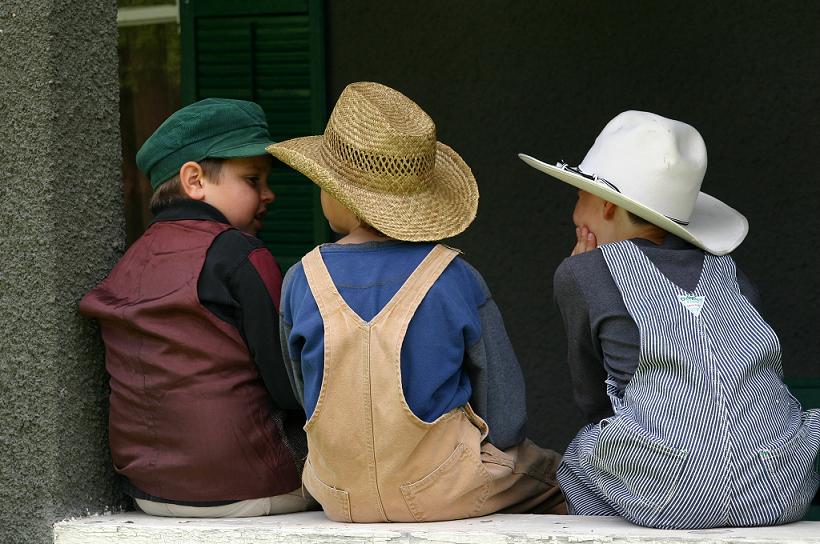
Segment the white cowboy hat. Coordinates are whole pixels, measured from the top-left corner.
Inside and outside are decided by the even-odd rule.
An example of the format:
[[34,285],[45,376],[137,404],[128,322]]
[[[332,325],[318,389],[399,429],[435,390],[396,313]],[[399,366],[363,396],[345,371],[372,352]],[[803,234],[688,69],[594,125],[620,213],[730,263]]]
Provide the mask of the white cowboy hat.
[[748,231],[748,222],[744,216],[729,206],[700,190],[707,163],[706,147],[701,135],[690,125],[647,112],[627,111],[618,115],[606,125],[579,166],[573,168],[562,162],[552,166],[525,154],[518,154],[525,163],[549,175],[606,200],[715,255],[723,255],[731,252],[742,242]]

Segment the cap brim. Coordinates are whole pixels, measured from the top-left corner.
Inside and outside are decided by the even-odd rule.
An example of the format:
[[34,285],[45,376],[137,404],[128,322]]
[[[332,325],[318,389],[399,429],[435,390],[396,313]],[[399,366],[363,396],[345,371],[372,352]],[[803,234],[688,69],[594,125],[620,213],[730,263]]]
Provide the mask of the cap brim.
[[395,194],[370,190],[354,183],[338,174],[324,161],[321,151],[323,136],[310,136],[284,141],[269,147],[267,151],[275,157],[306,176],[370,225],[392,238],[408,241],[434,241],[454,236],[464,231],[476,216],[479,195],[476,182],[469,167],[457,153],[444,144],[437,142],[437,151],[432,183],[420,191],[410,194]]
[[741,244],[748,232],[748,222],[743,215],[719,200],[705,193],[700,192],[695,203],[688,225],[682,225],[630,198],[602,183],[546,163],[523,153],[518,153],[519,158],[531,167],[610,202],[693,244],[715,255],[728,254]]

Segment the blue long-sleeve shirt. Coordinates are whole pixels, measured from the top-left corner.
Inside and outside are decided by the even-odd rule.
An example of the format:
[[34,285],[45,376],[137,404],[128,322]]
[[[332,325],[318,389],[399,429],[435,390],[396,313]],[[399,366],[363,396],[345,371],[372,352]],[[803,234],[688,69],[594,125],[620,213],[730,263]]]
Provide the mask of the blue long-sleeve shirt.
[[[401,352],[401,369],[403,390],[408,405],[418,418],[430,422],[447,412],[468,402],[489,423],[491,443],[502,449],[516,444],[525,438],[526,409],[523,376],[505,330],[501,316],[481,275],[460,256],[450,264],[425,297],[409,324]],[[326,244],[321,247],[322,256],[336,287],[347,304],[365,321],[372,319],[391,299],[435,244],[387,241],[358,244]],[[298,263],[288,271],[283,282],[280,327],[284,357],[294,390],[308,417],[313,413],[321,386],[324,361],[324,333],[322,319],[307,282],[302,265]]]

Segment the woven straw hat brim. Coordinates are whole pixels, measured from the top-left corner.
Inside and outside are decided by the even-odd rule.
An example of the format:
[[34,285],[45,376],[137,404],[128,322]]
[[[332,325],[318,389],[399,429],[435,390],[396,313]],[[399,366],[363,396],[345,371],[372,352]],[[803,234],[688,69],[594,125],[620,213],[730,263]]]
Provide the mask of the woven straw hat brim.
[[360,187],[337,172],[323,160],[321,153],[323,136],[310,136],[283,141],[268,147],[267,151],[280,160],[306,176],[352,211],[361,219],[391,238],[407,241],[435,241],[454,236],[464,231],[476,217],[479,193],[475,179],[469,167],[455,151],[440,142],[436,142],[436,159],[431,183],[421,190],[410,194],[394,194]]
[[717,199],[703,192],[699,193],[687,226],[673,221],[660,213],[625,195],[616,191],[604,184],[546,163],[520,152],[518,157],[531,167],[623,208],[632,213],[714,255],[723,255],[729,253],[742,243],[748,232],[748,222],[745,217],[734,209]]

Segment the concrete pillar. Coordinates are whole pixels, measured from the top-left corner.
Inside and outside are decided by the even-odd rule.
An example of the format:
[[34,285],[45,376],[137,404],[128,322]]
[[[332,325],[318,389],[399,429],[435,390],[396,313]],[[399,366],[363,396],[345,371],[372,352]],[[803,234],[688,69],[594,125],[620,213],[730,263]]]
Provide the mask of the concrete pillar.
[[119,508],[123,500],[116,486],[107,448],[106,415],[107,385],[101,341],[95,327],[78,314],[77,303],[84,292],[102,278],[123,251],[124,241],[118,119],[118,95],[116,2],[112,0],[3,0],[0,4],[0,542],[51,543],[51,527],[56,519]]

